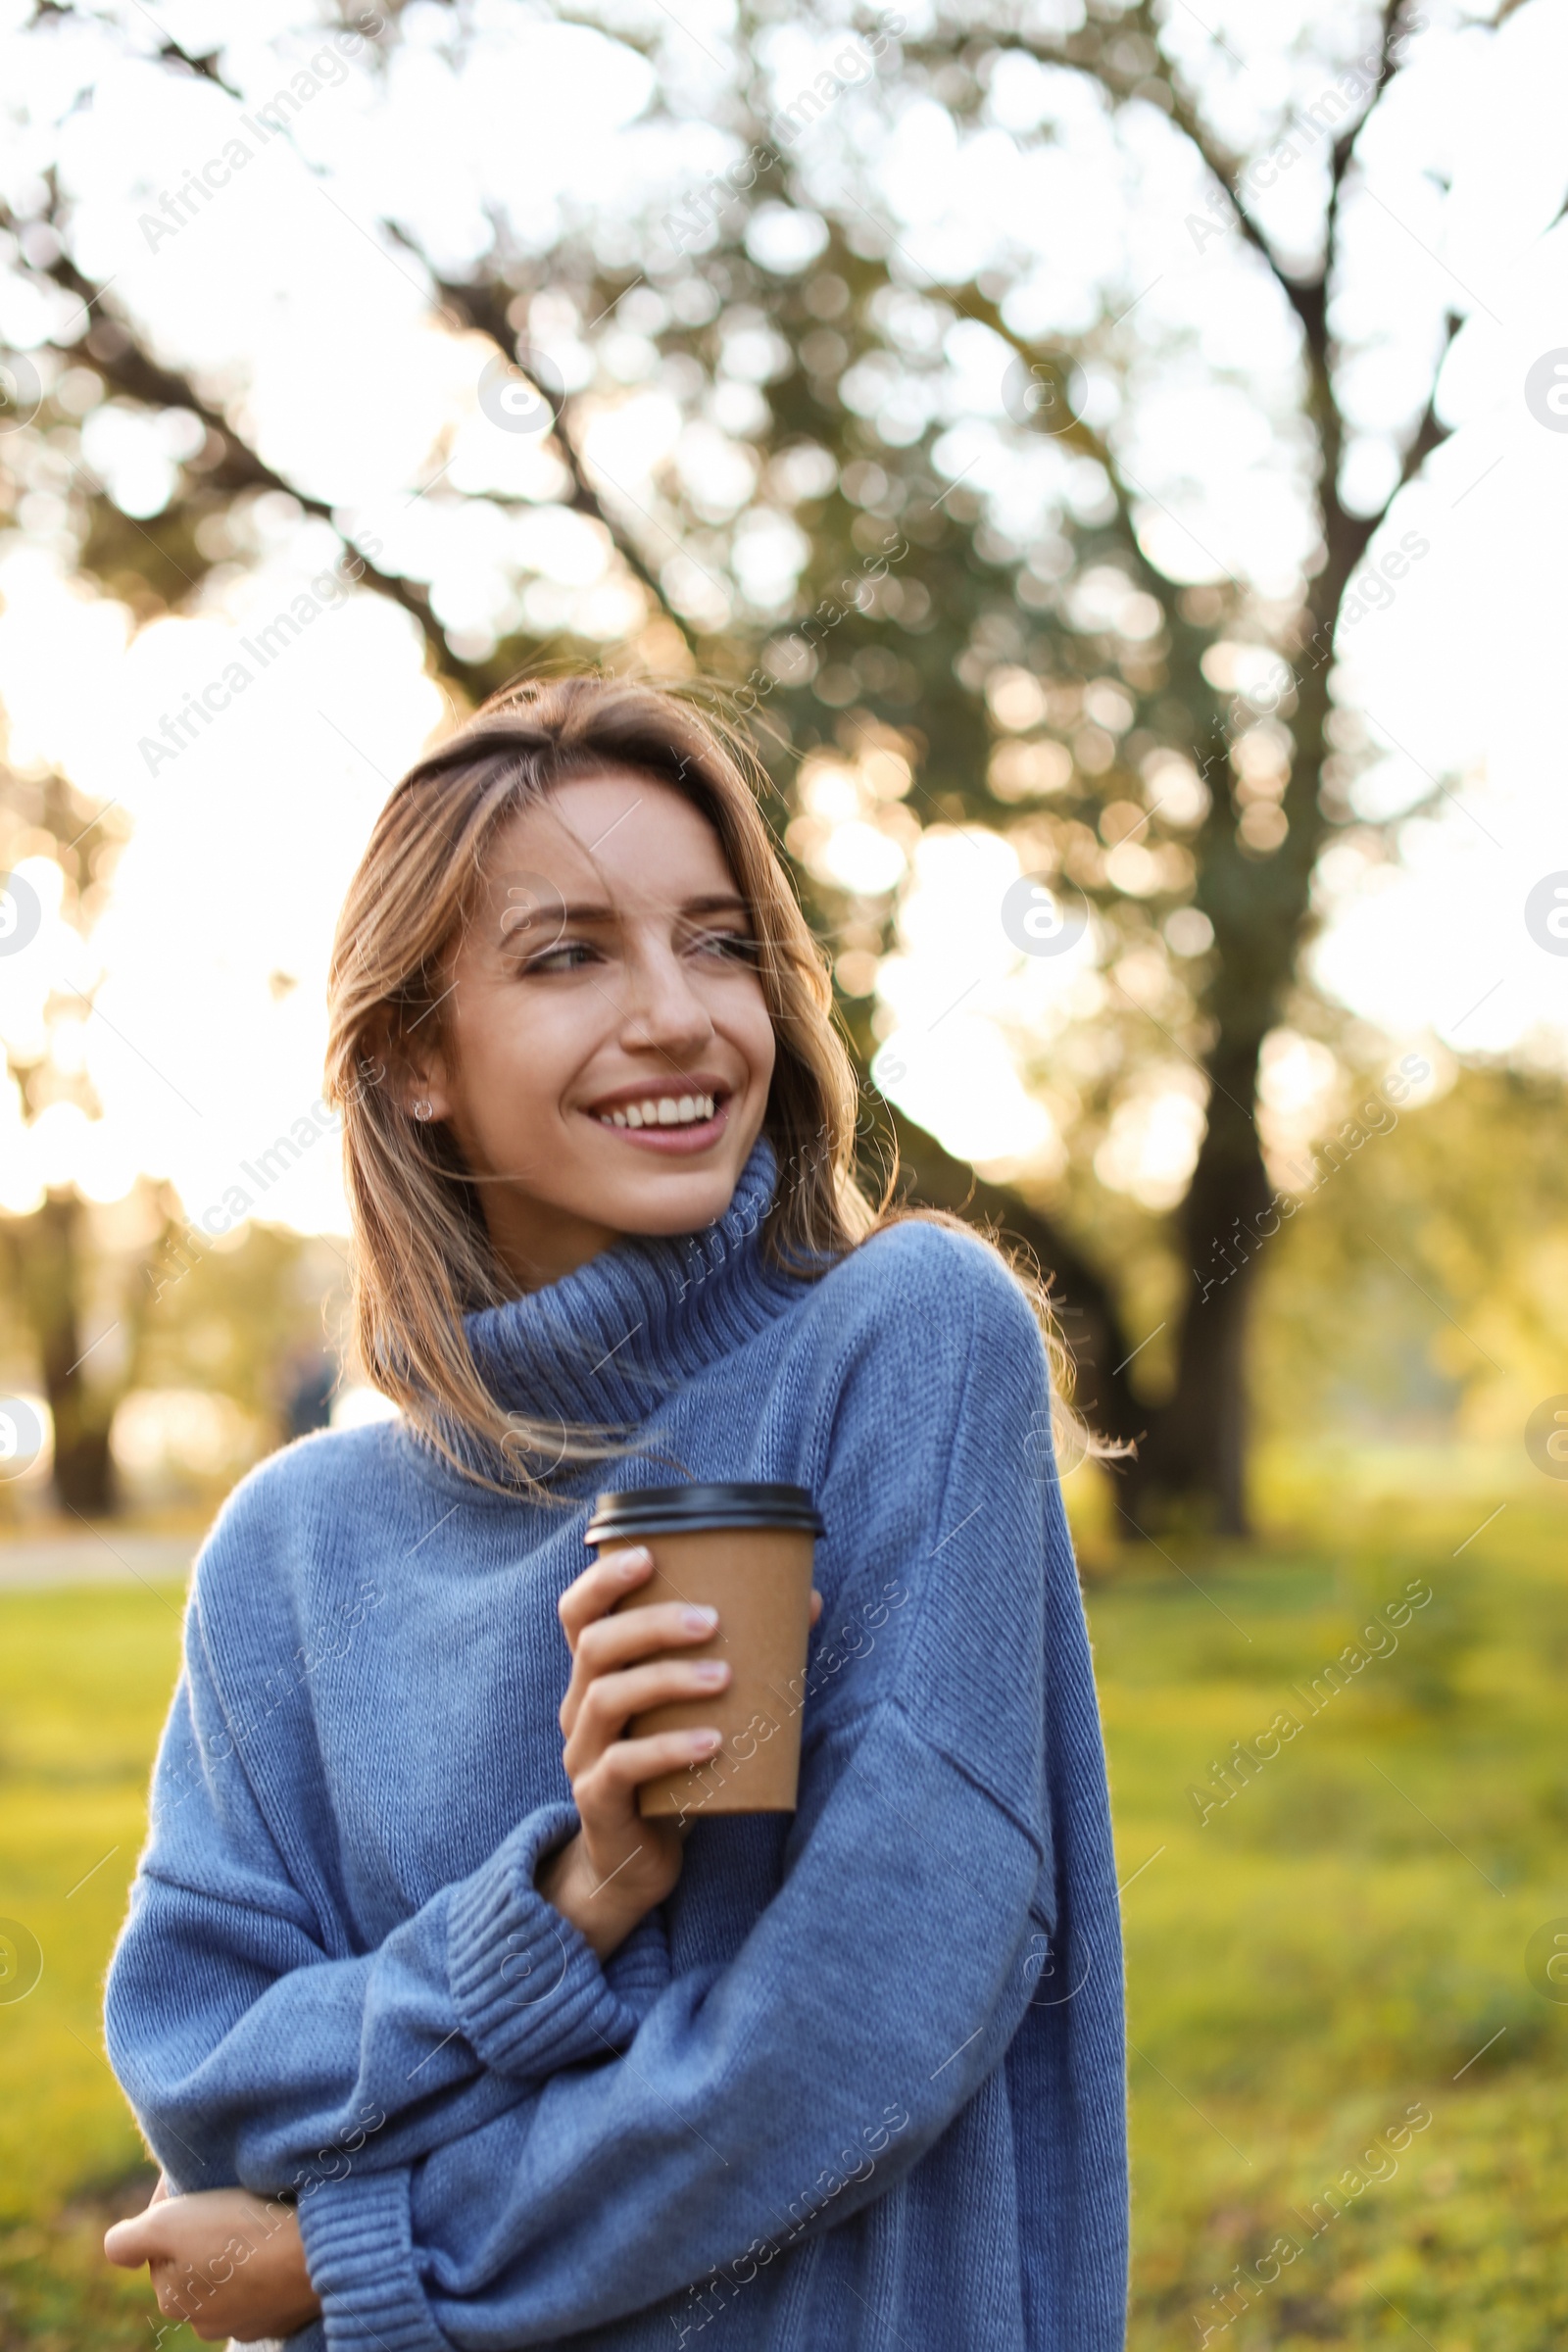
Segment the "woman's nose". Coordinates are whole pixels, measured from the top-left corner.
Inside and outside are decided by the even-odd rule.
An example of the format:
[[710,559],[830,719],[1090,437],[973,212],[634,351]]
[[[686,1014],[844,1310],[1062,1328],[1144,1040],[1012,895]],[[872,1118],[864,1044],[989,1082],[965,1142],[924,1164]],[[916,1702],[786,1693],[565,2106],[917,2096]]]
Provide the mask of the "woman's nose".
[[634,958],[627,973],[626,1040],[672,1050],[706,1042],[712,1033],[711,1015],[693,985],[678,954],[657,951]]

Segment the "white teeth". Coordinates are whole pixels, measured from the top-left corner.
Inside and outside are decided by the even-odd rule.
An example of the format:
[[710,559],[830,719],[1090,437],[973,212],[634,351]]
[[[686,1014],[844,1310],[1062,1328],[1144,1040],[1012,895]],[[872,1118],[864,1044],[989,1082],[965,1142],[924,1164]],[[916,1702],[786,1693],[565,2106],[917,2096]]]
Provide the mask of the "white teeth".
[[653,1125],[669,1126],[704,1122],[713,1119],[716,1111],[715,1098],[711,1095],[686,1096],[676,1098],[652,1099],[599,1115],[601,1123],[622,1128],[637,1129]]

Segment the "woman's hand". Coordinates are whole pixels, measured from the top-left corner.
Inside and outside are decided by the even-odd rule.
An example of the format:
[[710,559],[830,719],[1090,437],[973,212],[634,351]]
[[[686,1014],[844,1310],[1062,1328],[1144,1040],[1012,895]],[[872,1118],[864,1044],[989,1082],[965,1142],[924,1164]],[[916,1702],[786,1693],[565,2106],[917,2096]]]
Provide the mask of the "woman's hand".
[[[682,1866],[683,1829],[673,1820],[644,1820],[636,1809],[642,1783],[710,1757],[721,1743],[717,1730],[680,1731],[637,1740],[623,1738],[629,1719],[662,1704],[718,1694],[731,1679],[727,1662],[667,1654],[706,1643],[716,1627],[714,1611],[675,1603],[645,1606],[612,1615],[617,1603],[652,1575],[653,1557],[644,1546],[617,1548],[584,1572],[563,1595],[559,1611],[574,1664],[560,1718],[565,1738],[564,1761],[582,1825],[576,1837],[542,1862],[535,1881],[542,1895],[575,1925],[602,1959],[614,1950],[643,1917],[672,1890]],[[820,1615],[821,1597],[812,1592],[811,1623]]]
[[110,2228],[103,2245],[109,2261],[130,2270],[147,2263],[161,2312],[177,2322],[188,2320],[201,2339],[249,2341],[291,2334],[319,2316],[321,2306],[309,2278],[297,2216],[293,2209],[235,2187],[170,2198],[161,2180],[145,2212]]
[[680,1731],[633,1740],[623,1737],[629,1718],[662,1704],[718,1693],[731,1678],[727,1662],[667,1655],[709,1642],[716,1625],[715,1611],[673,1602],[612,1614],[618,1602],[653,1573],[652,1554],[644,1547],[618,1548],[580,1575],[562,1597],[558,1608],[574,1665],[559,1718],[565,1738],[564,1762],[582,1826],[575,1837],[542,1863],[536,1880],[541,1894],[576,1926],[602,1959],[610,1955],[642,1918],[670,1892],[680,1875],[682,1835],[674,1820],[644,1820],[636,1809],[642,1783],[710,1757],[721,1743],[717,1730]]

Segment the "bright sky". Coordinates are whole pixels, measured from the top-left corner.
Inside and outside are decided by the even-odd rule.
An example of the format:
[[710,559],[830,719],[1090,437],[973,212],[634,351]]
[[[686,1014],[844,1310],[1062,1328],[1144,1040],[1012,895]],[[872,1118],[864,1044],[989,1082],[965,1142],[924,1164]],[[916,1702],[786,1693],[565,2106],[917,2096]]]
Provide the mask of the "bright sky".
[[[377,217],[400,217],[454,268],[484,247],[492,208],[534,249],[584,217],[642,254],[669,202],[729,154],[707,121],[730,18],[722,0],[683,0],[679,24],[638,0],[682,127],[640,119],[656,86],[650,66],[593,31],[535,21],[508,0],[477,7],[478,57],[449,61],[450,11],[413,7],[385,81],[329,58],[289,141],[259,138],[253,113],[146,63],[147,12],[109,9],[102,27],[23,34],[27,0],[0,0],[0,85],[32,125],[8,145],[11,195],[56,156],[77,204],[79,257],[172,354],[237,390],[265,455],[433,581],[437,611],[479,645],[512,614],[615,637],[637,616],[593,529],[556,505],[561,473],[538,439],[499,430],[477,405],[486,347],[432,327],[417,271],[375,237]],[[1338,850],[1323,877],[1318,977],[1399,1049],[1417,1040],[1562,1061],[1568,1039],[1568,962],[1526,929],[1526,896],[1568,861],[1568,801],[1557,714],[1568,528],[1568,419],[1526,377],[1568,339],[1568,227],[1549,228],[1563,195],[1559,94],[1568,81],[1568,0],[1531,0],[1495,40],[1452,29],[1439,9],[1372,146],[1372,184],[1348,206],[1349,268],[1335,321],[1357,357],[1355,478],[1377,485],[1450,305],[1467,318],[1443,379],[1444,410],[1459,426],[1375,547],[1422,543],[1385,603],[1342,637],[1343,686],[1389,756],[1360,789],[1369,814],[1446,786],[1437,816],[1406,828],[1397,871]],[[443,713],[408,621],[323,575],[341,550],[331,531],[264,506],[251,555],[215,574],[199,613],[130,634],[126,613],[70,583],[58,503],[41,489],[0,550],[0,691],[15,763],[52,761],[135,819],[110,905],[85,947],[50,913],[27,952],[0,958],[0,1030],[24,1048],[49,989],[108,976],[74,1040],[107,1114],[94,1126],[62,1106],[24,1136],[15,1093],[0,1089],[0,1200],[17,1211],[64,1177],[109,1200],[141,1170],[170,1177],[197,1218],[318,1097],[326,959],[336,907],[379,803]],[[891,81],[843,99],[795,150],[808,192],[827,204],[852,170],[921,270],[979,255],[1024,265],[1010,316],[1042,334],[1127,307],[1134,402],[1123,446],[1155,560],[1184,580],[1234,571],[1279,593],[1304,551],[1298,454],[1280,432],[1291,357],[1278,304],[1235,236],[1194,229],[1204,190],[1170,126],[1145,108],[1112,136],[1081,86],[1021,65],[997,75],[986,122],[957,141],[942,111]],[[935,836],[908,876],[883,838],[865,881],[905,889],[902,953],[883,970],[883,1083],[953,1148],[989,1163],[1054,1164],[1055,1129],[1017,1076],[1021,1042],[1093,1017],[1102,1000],[1093,935],[1060,959],[1014,955],[997,917],[1018,860],[1004,842]],[[667,452],[727,515],[751,495],[745,353],[707,418],[653,386],[634,293],[592,394],[590,452],[632,496]],[[1279,9],[1204,12],[1237,59],[1202,67],[1234,137],[1270,136],[1324,92],[1324,65],[1290,55]],[[1190,1077],[1171,1062],[1142,1076],[1101,1172],[1156,1204],[1178,1187],[1199,1130]],[[941,465],[1005,503],[1022,485],[997,438],[1004,346],[956,329]],[[323,47],[279,4],[247,8],[239,47],[209,4],[154,12],[197,50],[218,39],[252,110]],[[121,412],[87,417],[84,453],[134,515],[158,511],[172,452]],[[308,1231],[345,1226],[334,1143],[325,1138],[267,1194],[264,1214]],[[143,740],[238,659],[258,674],[197,743],[149,766]],[[239,137],[254,151],[211,204],[173,233],[147,231],[161,195]],[[846,39],[793,24],[771,36],[775,93],[783,104]],[[1308,151],[1266,198],[1278,233],[1306,241],[1320,185]],[[320,615],[263,671],[242,647],[315,578]],[[568,313],[544,307],[532,321],[571,386],[587,365]],[[1277,1051],[1272,1066],[1298,1110],[1326,1075],[1321,1056]],[[791,542],[783,525],[757,557],[756,603],[788,591]],[[0,329],[24,346],[44,331],[0,273]],[[1015,139],[1054,119],[1057,142],[1023,156]],[[55,128],[87,77],[95,102]],[[51,868],[23,867],[47,901]],[[846,872],[868,845],[846,833]]]

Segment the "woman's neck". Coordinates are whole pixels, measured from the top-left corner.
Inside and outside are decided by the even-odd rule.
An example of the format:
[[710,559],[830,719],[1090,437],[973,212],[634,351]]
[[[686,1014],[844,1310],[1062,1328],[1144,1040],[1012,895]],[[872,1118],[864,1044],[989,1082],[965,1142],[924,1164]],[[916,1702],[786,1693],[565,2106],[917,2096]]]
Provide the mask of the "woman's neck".
[[483,1205],[491,1246],[497,1263],[514,1287],[514,1296],[526,1295],[567,1277],[611,1248],[623,1237],[613,1229],[559,1209],[508,1187],[498,1186],[485,1194]]
[[574,1425],[638,1424],[686,1378],[738,1346],[788,1305],[800,1288],[767,1263],[759,1234],[773,1196],[777,1165],[770,1145],[758,1141],[724,1215],[697,1233],[672,1235],[611,1235],[603,1248],[568,1273],[464,1319],[480,1377],[503,1408]]

